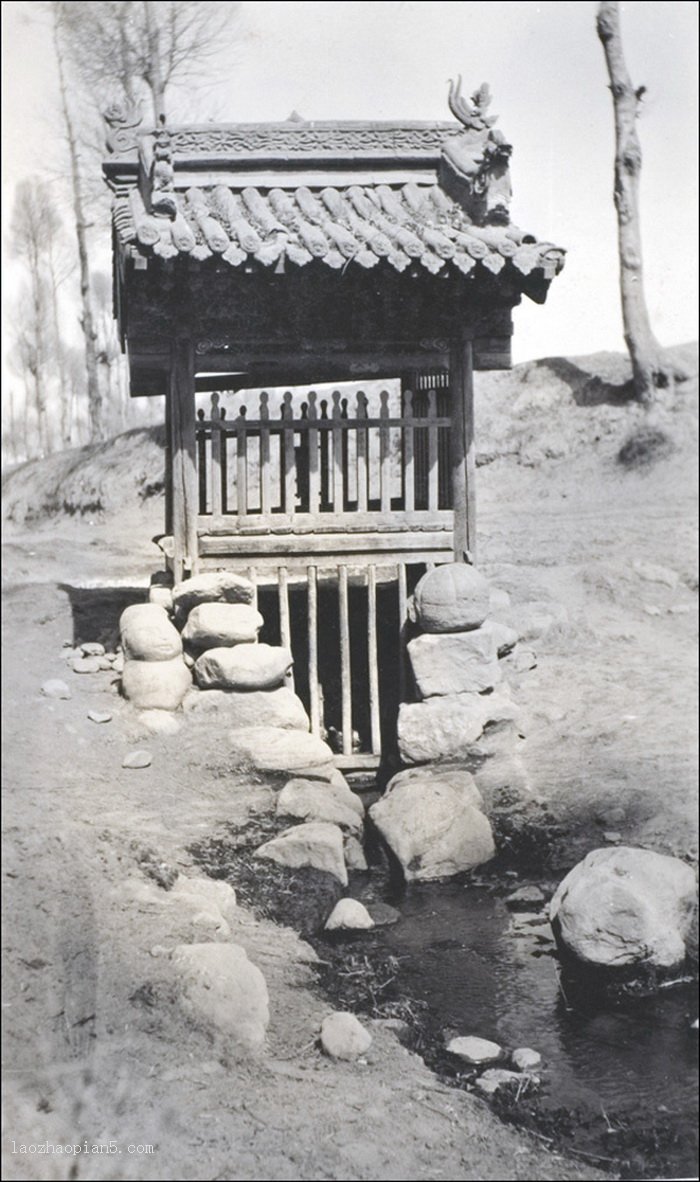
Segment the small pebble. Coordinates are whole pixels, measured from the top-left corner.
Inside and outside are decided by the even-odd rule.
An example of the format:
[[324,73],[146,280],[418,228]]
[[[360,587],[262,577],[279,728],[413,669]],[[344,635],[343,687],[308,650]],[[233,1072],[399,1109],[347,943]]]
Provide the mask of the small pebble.
[[101,643],[95,642],[87,642],[80,645],[82,653],[86,656],[100,657],[105,655],[105,648]]
[[448,1052],[455,1055],[473,1065],[477,1065],[497,1061],[502,1055],[502,1048],[494,1042],[474,1036],[452,1038],[448,1043],[446,1048]]
[[621,833],[614,831],[606,831],[603,835],[604,840],[610,843],[617,843],[621,841],[622,837]]
[[376,927],[390,926],[396,923],[400,920],[401,916],[399,911],[387,904],[380,902],[367,903],[367,909]]
[[512,910],[529,910],[534,907],[536,909],[540,907],[545,901],[545,896],[538,886],[534,885],[529,885],[521,888],[506,897],[505,902],[507,907]]
[[375,922],[363,904],[357,900],[347,897],[339,900],[333,909],[325,924],[325,930],[362,930],[374,928]]
[[539,1082],[536,1077],[526,1075],[500,1068],[491,1068],[484,1072],[476,1081],[476,1087],[486,1094],[493,1095],[504,1084],[512,1082],[534,1084]]
[[93,656],[75,657],[71,662],[71,667],[75,673],[82,674],[93,674],[99,672],[101,668],[99,658]]
[[357,1059],[368,1050],[372,1042],[372,1036],[353,1014],[345,1012],[335,1012],[324,1019],[321,1028],[321,1044],[326,1054],[333,1058],[351,1061]]
[[168,950],[164,946],[160,945],[153,945],[149,951],[152,957],[156,958],[168,955]]
[[58,679],[49,679],[41,685],[41,692],[43,695],[51,698],[67,700],[71,699],[72,695],[70,690],[66,683]]
[[524,1047],[514,1050],[511,1056],[511,1060],[514,1066],[518,1071],[523,1072],[531,1071],[539,1067],[542,1062],[541,1056],[538,1052],[531,1048]]
[[87,715],[88,719],[96,723],[102,724],[110,722],[112,719],[112,713],[95,710],[90,710]]
[[152,757],[150,753],[144,750],[137,750],[127,753],[122,762],[122,767],[132,769],[138,769],[145,768],[151,765]]

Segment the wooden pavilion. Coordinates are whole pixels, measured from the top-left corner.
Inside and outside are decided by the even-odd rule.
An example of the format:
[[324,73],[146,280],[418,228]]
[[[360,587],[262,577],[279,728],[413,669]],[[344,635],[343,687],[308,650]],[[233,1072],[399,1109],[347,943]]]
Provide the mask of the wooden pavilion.
[[312,604],[318,570],[334,570],[347,615],[347,569],[365,570],[371,607],[377,567],[392,568],[404,604],[407,564],[475,560],[473,371],[510,366],[511,311],[523,294],[542,303],[565,252],[520,230],[510,222],[509,144],[493,125],[486,86],[467,101],[451,86],[450,108],[457,122],[429,123],[306,122],[295,116],[282,123],[140,128],[121,110],[111,110],[105,175],[113,194],[115,312],[129,363],[132,396],[165,396],[167,435],[165,534],[159,542],[176,580],[212,566],[250,567],[279,582],[283,635],[287,573],[305,572]]

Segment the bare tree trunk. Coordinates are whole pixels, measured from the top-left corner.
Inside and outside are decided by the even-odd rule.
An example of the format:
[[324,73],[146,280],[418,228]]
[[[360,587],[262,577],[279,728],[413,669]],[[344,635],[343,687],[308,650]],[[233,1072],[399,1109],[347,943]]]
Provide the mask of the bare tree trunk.
[[91,442],[102,438],[102,401],[97,362],[96,333],[92,308],[86,226],[83,203],[82,187],[79,164],[77,139],[68,100],[62,47],[59,28],[60,16],[57,5],[54,9],[53,36],[57,62],[62,113],[65,125],[70,165],[74,216],[78,249],[81,305],[82,309],[81,322],[85,343],[85,359]]
[[159,33],[157,20],[154,13],[152,0],[144,0],[144,10],[148,49],[148,67],[145,78],[152,95],[155,126],[165,122],[165,82],[163,76]]
[[601,0],[597,16],[597,32],[604,51],[613,99],[615,123],[615,143],[614,200],[617,212],[621,295],[624,335],[632,366],[635,394],[640,403],[652,403],[656,390],[670,385],[676,376],[686,376],[677,372],[657,341],[651,327],[644,292],[639,207],[639,183],[642,161],[641,147],[636,128],[636,120],[644,88],[635,90],[628,74],[621,41],[619,6],[616,0]]

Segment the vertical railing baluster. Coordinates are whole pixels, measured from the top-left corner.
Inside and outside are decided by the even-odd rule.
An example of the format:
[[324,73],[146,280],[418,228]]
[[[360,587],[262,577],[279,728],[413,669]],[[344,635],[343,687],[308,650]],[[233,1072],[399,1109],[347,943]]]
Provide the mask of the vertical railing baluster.
[[357,508],[359,513],[366,513],[368,506],[368,472],[367,463],[368,457],[367,453],[368,447],[368,428],[361,425],[361,421],[368,418],[368,401],[367,396],[362,390],[357,393],[357,413],[358,425],[356,435],[357,491]]
[[333,441],[333,514],[340,514],[343,510],[343,472],[342,449],[342,437],[340,391],[334,391],[332,397],[332,415],[333,425],[332,429]]
[[390,429],[388,425],[389,411],[389,398],[388,391],[382,390],[380,396],[380,509],[383,514],[389,513],[391,508],[391,483],[390,460]]
[[376,567],[372,562],[368,568],[367,574],[368,596],[368,659],[371,750],[373,754],[381,754],[381,717],[379,697],[379,680],[378,657]]
[[222,514],[226,514],[229,510],[228,477],[228,443],[229,435],[225,428],[226,408],[222,406],[220,408],[220,439],[221,443],[220,448],[221,476],[221,510]]
[[237,516],[244,516],[248,510],[247,461],[247,431],[246,422],[247,406],[241,405],[236,422],[236,475],[237,497]]
[[208,481],[207,460],[207,431],[204,423],[205,413],[203,409],[198,409],[196,413],[197,422],[195,428],[197,455],[198,497],[198,514],[207,514],[207,485]]
[[403,395],[403,409],[402,413],[404,418],[403,439],[404,490],[404,510],[408,513],[413,513],[415,505],[414,438],[413,411],[413,394],[412,390],[406,390]]
[[344,755],[352,755],[352,685],[350,655],[350,632],[348,586],[348,569],[346,565],[339,565],[338,570],[339,596],[339,613],[341,668],[342,737],[342,747]]
[[429,389],[428,394],[428,418],[429,422],[428,431],[428,509],[435,512],[438,507],[439,486],[438,473],[438,429],[435,423],[437,411],[437,401],[435,389]]
[[293,516],[295,505],[295,468],[294,445],[294,431],[292,401],[292,391],[287,391],[284,395],[282,411],[284,436],[283,443],[284,469],[284,513]]
[[[320,440],[321,484],[321,511],[327,511],[330,506],[330,468],[329,459],[330,433],[326,428],[319,432]],[[325,423],[328,419],[328,401],[324,399],[320,401],[321,421]]]
[[212,518],[215,523],[220,518],[222,512],[221,461],[221,429],[219,425],[221,417],[219,406],[220,398],[219,393],[212,393],[210,414],[211,422],[211,458],[210,481],[210,501]]
[[[341,442],[342,464],[342,492],[341,511],[344,512],[348,510],[349,506],[349,431],[347,426],[342,430]],[[347,425],[348,419],[348,398],[343,398],[340,403],[341,409],[341,418]]]
[[319,497],[320,493],[319,474],[319,431],[314,425],[317,421],[318,416],[317,403],[317,395],[315,391],[310,391],[308,401],[308,411],[309,427],[308,431],[309,491],[309,504],[308,509],[311,514],[317,514],[319,510]]
[[260,419],[261,423],[260,434],[260,496],[261,512],[263,516],[269,515],[271,511],[271,488],[270,455],[269,402],[269,394],[263,390],[260,395]]

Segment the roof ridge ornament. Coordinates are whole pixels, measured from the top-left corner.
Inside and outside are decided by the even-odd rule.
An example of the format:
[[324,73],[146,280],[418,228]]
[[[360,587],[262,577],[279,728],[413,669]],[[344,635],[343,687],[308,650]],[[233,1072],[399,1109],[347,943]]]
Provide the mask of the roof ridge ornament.
[[486,112],[491,102],[491,93],[488,83],[484,83],[472,94],[471,100],[467,100],[461,95],[462,76],[458,75],[456,82],[451,79],[449,85],[448,103],[451,113],[468,129],[480,131],[490,128],[497,120],[498,116],[487,116]]
[[466,100],[462,94],[462,75],[449,83],[448,104],[451,112],[462,125],[463,130],[445,140],[442,146],[439,173],[440,184],[451,197],[462,205],[476,224],[509,224],[509,207],[512,193],[510,181],[509,164],[512,148],[501,131],[492,129],[498,118],[487,113],[491,100],[490,88],[485,82]]
[[174,219],[177,213],[177,204],[175,192],[172,145],[170,133],[166,126],[165,115],[161,113],[154,137],[153,148],[153,162],[151,172],[151,197],[150,201],[151,211],[157,216],[164,216]]
[[114,100],[102,113],[103,119],[107,126],[106,141],[107,150],[112,154],[130,151],[138,145],[138,130],[142,121],[141,103],[129,103],[119,100]]

